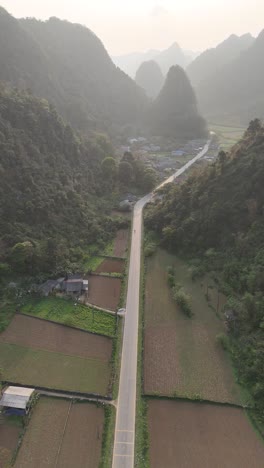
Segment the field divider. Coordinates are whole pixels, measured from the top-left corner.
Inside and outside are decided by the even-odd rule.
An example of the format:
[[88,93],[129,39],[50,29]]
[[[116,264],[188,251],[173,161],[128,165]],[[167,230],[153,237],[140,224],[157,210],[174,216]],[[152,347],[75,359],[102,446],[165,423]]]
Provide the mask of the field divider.
[[159,395],[153,394],[144,393],[142,396],[147,400],[153,399],[160,400],[176,401],[193,403],[202,404],[207,404],[209,405],[230,407],[248,410],[253,409],[251,406],[237,403],[225,402],[217,401],[213,400],[209,400],[201,398],[194,398],[188,397]]
[[72,406],[72,399],[69,404],[69,407],[65,422],[61,439],[61,442],[57,452],[55,464],[55,468],[57,467],[60,453],[61,451],[62,446],[64,437],[66,430],[70,413]]
[[56,394],[60,397],[78,399],[85,399],[97,402],[107,403],[113,402],[112,395],[106,395],[106,396],[98,394],[93,393],[89,393],[79,392],[53,388],[49,387],[44,387],[26,384],[23,384],[7,380],[1,382],[4,387],[6,385],[27,388],[34,388],[37,392],[42,393],[46,392],[45,394]]
[[[112,340],[113,336],[102,334],[92,331],[70,325],[65,324],[65,323],[52,320],[36,316],[36,315],[31,314],[23,312],[16,312],[16,315],[20,315],[29,317],[38,320],[47,322],[53,324],[58,325],[75,330],[75,331],[79,331],[107,338]],[[108,312],[91,304],[90,308],[91,307],[92,307],[99,311],[106,312]],[[113,312],[111,312],[115,315],[117,314]]]

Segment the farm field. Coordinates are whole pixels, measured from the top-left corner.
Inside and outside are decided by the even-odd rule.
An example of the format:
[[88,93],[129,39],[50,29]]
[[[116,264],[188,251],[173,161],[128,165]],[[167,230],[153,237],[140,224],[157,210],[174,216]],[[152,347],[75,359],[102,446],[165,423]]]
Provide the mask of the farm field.
[[115,333],[115,318],[107,313],[79,304],[75,305],[73,301],[51,296],[46,298],[30,298],[26,299],[20,309],[23,313],[54,321],[64,324],[112,337]]
[[72,403],[71,401],[45,397],[41,397],[34,409],[15,463],[15,468],[43,468],[56,466],[58,468],[95,468],[99,466],[100,460],[104,419],[104,409],[88,403]]
[[[147,260],[145,296],[144,363],[144,393],[149,394],[155,394],[193,398],[199,398],[214,401],[234,403],[240,403],[240,390],[235,382],[232,369],[228,357],[216,339],[216,335],[223,332],[223,323],[209,305],[205,297],[205,285],[201,286],[201,280],[193,282],[187,265],[175,257],[159,249],[154,255]],[[175,266],[176,281],[182,284],[185,289],[192,297],[192,308],[195,315],[191,319],[186,318],[172,298],[170,289],[167,284],[167,266]]]
[[[90,303],[100,307],[114,311],[117,309],[119,302],[121,290],[121,285],[122,283],[120,278],[107,277],[90,275],[88,276],[89,284],[88,303]],[[115,318],[111,317],[114,322]]]
[[0,343],[11,343],[27,347],[86,358],[98,359],[104,361],[108,361],[111,359],[112,343],[111,339],[61,325],[25,315],[15,315],[9,326],[0,336]]
[[103,261],[96,270],[95,272],[98,273],[118,273],[122,274],[124,271],[125,265],[124,260],[120,259],[121,260],[115,259],[104,259]]
[[246,128],[240,127],[235,127],[222,125],[214,124],[209,124],[210,130],[211,130],[215,132],[218,136],[220,141],[220,145],[222,150],[227,150],[227,151],[236,143],[237,143],[242,136]]
[[262,441],[255,432],[242,409],[217,405],[176,401],[160,400],[148,400],[148,421],[150,448],[150,468],[191,468],[263,468],[264,448]]
[[22,429],[22,425],[14,423],[11,418],[4,418],[0,425],[0,468],[9,468],[14,454],[18,444],[20,433]]
[[27,316],[16,315],[6,330],[0,336],[0,366],[3,370],[3,380],[22,384],[75,392],[94,393],[105,395],[108,393],[111,370],[110,364],[112,348],[112,341],[108,338],[94,335],[81,331],[48,322]]

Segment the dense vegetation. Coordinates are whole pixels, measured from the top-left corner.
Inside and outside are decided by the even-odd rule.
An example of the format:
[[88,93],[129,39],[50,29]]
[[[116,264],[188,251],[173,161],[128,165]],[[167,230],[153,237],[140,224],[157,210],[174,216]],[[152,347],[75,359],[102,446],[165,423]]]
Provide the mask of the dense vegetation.
[[162,244],[168,248],[192,257],[193,278],[209,271],[228,298],[225,315],[228,331],[228,346],[236,364],[239,380],[249,388],[254,400],[255,416],[264,424],[264,300],[263,296],[264,284],[264,218],[263,214],[264,202],[264,128],[258,119],[251,122],[243,138],[228,154],[221,152],[216,162],[202,170],[192,174],[182,185],[168,187],[163,200],[149,210],[146,218],[147,226],[160,234]]
[[187,76],[182,68],[178,66],[175,66],[170,69],[163,87],[159,95],[152,105],[149,114],[149,121],[152,133],[156,135],[167,137],[174,137],[197,138],[206,136],[206,125],[204,120],[198,113],[196,98]]
[[255,39],[249,34],[245,34],[240,37],[234,34],[214,48],[208,49],[202,53],[192,62],[188,66],[186,70],[188,76],[191,82],[194,87],[199,86],[200,83],[209,79],[218,73],[221,73],[221,68],[235,59],[245,50],[246,50],[251,46]]
[[147,103],[147,99],[142,90],[124,73],[114,65],[100,40],[87,27],[52,18],[45,22],[38,21],[34,19],[17,20],[7,13],[4,9],[0,7],[0,40],[1,44],[0,59],[0,80],[7,82],[12,86],[16,86],[20,89],[30,89],[34,95],[48,99],[54,105],[63,117],[75,127],[86,132],[92,129],[111,129],[117,125],[123,125],[137,123]]
[[164,79],[162,72],[158,64],[154,60],[150,60],[142,63],[138,69],[136,75],[135,79],[136,83],[144,89],[150,98],[156,98],[160,91],[163,85]]
[[202,81],[196,88],[196,91],[199,104],[204,115],[213,122],[226,121],[227,118],[231,122],[241,125],[247,124],[252,119],[256,117],[260,118],[264,118],[264,95],[263,91],[264,71],[264,29],[250,46],[243,51],[235,58],[219,68],[215,66],[215,72]]
[[[18,273],[29,273],[57,269],[66,264],[72,252],[72,262],[77,261],[80,254],[78,247],[94,243],[106,242],[115,230],[114,222],[106,216],[108,207],[105,201],[106,197],[110,200],[107,182],[102,180],[102,160],[112,152],[111,145],[103,135],[98,134],[88,140],[82,139],[75,134],[71,127],[63,122],[54,109],[47,101],[41,101],[28,94],[11,91],[1,88],[0,93],[0,205],[1,261],[8,264]],[[69,250],[69,246],[78,248],[73,252]],[[3,275],[7,268],[2,265]]]

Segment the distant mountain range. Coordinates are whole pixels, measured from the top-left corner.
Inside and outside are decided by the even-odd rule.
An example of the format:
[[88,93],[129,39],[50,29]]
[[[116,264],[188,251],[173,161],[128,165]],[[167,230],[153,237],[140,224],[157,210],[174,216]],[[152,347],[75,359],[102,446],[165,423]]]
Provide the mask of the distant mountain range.
[[245,35],[240,37],[232,36],[227,40],[211,51],[206,52],[199,57],[187,68],[187,72],[195,89],[202,113],[211,121],[220,122],[228,121],[230,123],[245,125],[252,119],[256,117],[264,119],[264,29],[255,40],[249,35]]
[[182,50],[178,44],[175,41],[170,47],[162,51],[153,49],[149,50],[145,52],[136,52],[119,56],[112,57],[113,62],[121,69],[131,77],[134,78],[138,69],[142,63],[147,61],[154,60],[158,63],[164,75],[168,73],[170,67],[174,65],[179,65],[184,68],[199,54],[195,52]]
[[17,20],[0,7],[0,80],[21,89],[28,89],[37,96],[48,99],[56,107],[66,120],[76,128],[83,130],[107,129],[114,124],[123,125],[138,122],[148,103],[147,97],[134,81],[114,65],[101,42],[92,31],[85,27],[55,18],[51,18],[44,22],[30,19]]

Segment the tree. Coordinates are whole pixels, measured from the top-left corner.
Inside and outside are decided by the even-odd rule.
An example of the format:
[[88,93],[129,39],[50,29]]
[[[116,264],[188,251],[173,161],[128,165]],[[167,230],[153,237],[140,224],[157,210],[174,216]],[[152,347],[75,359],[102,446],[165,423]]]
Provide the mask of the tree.
[[101,166],[101,167],[104,177],[109,180],[109,179],[113,181],[115,179],[117,171],[117,167],[115,159],[111,157],[107,157],[102,161]]
[[125,185],[130,185],[133,180],[134,176],[134,173],[132,165],[128,162],[125,161],[121,161],[119,165],[118,171],[118,175],[119,181]]
[[28,273],[32,271],[34,251],[34,247],[32,243],[30,241],[26,241],[24,242],[15,244],[11,250],[11,256],[10,260],[13,267],[22,273]]

